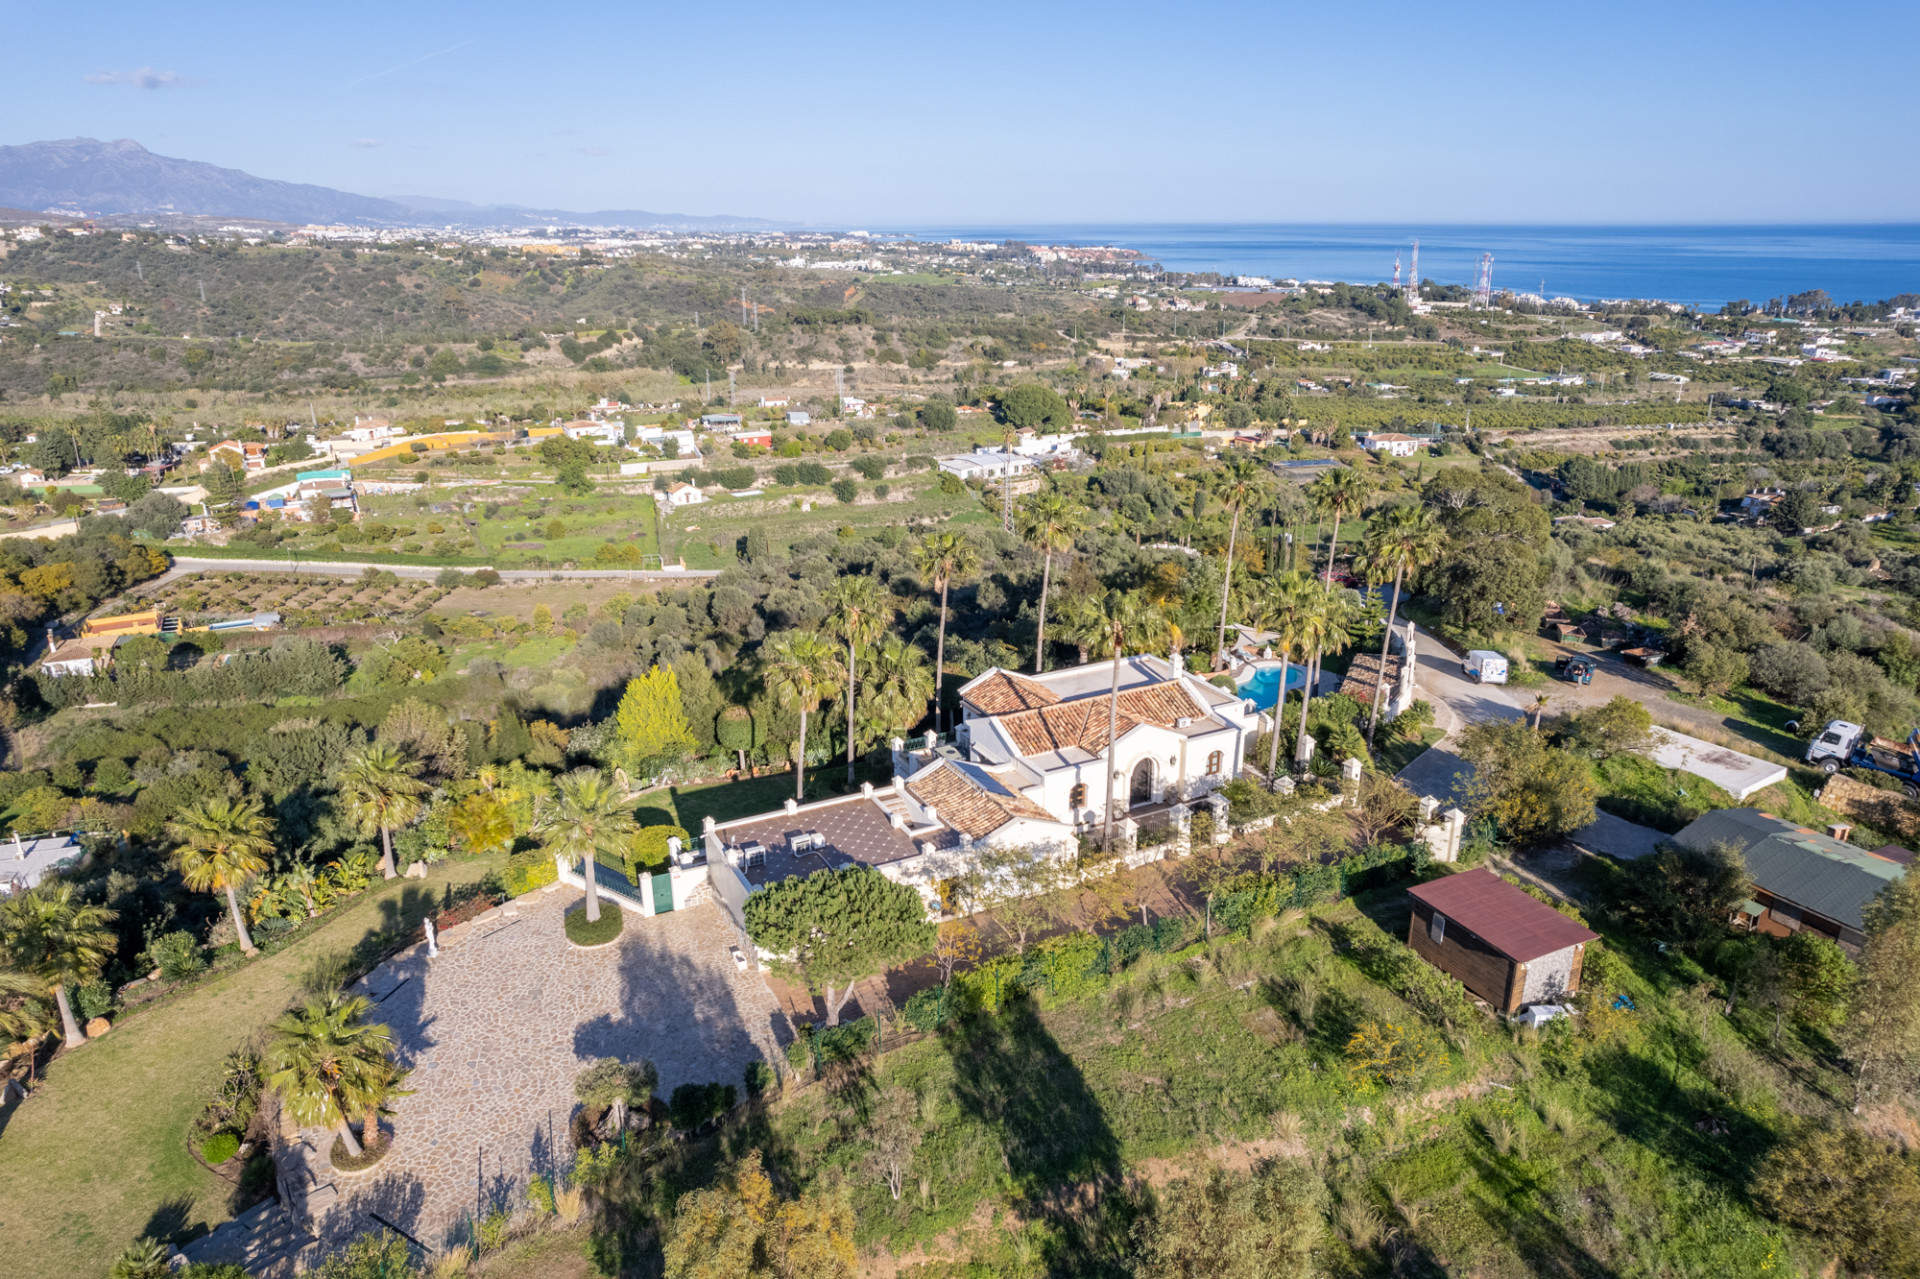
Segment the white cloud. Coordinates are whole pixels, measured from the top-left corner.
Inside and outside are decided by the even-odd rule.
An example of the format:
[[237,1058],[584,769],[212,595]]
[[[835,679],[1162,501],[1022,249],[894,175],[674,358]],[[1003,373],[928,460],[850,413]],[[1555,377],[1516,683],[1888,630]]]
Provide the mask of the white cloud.
[[188,78],[171,71],[158,71],[149,66],[130,71],[104,71],[91,74],[85,77],[88,83],[102,85],[126,85],[148,90],[154,90],[191,84]]
[[353,141],[348,145],[356,148],[367,149],[379,148],[382,144],[381,140],[372,138],[361,138]]
[[609,149],[602,147],[583,147],[578,149],[578,153],[584,156],[597,157],[605,156],[609,154]]

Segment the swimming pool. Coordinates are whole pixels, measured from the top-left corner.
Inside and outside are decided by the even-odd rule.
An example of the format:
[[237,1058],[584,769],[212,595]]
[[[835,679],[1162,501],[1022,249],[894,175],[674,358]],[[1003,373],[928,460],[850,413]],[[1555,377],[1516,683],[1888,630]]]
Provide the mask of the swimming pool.
[[[1281,667],[1276,665],[1258,667],[1249,679],[1238,684],[1238,690],[1241,696],[1254,701],[1259,709],[1271,709],[1276,703]],[[1287,667],[1286,688],[1288,692],[1297,691],[1303,687],[1305,680],[1304,670],[1298,664]]]

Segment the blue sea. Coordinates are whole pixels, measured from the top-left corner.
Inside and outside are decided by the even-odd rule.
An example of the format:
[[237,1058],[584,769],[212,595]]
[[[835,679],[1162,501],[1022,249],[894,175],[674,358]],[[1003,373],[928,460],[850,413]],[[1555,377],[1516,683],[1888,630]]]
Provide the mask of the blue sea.
[[920,239],[1023,240],[1032,243],[1107,245],[1137,249],[1167,270],[1366,283],[1392,280],[1395,255],[1410,279],[1412,242],[1418,237],[1421,278],[1471,287],[1481,254],[1492,253],[1494,288],[1590,300],[1614,298],[1659,299],[1713,310],[1736,298],[1756,303],[1812,289],[1825,289],[1837,302],[1876,301],[1920,290],[1920,223],[1808,225],[1634,226],[1211,224],[1086,224],[898,227],[877,234],[910,234]]

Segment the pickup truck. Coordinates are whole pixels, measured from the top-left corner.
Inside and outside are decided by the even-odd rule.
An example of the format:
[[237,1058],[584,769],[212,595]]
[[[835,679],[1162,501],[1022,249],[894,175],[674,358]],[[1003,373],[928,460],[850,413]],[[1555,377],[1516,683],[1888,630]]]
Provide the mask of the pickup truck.
[[1861,768],[1895,777],[1903,783],[1903,791],[1909,798],[1920,798],[1920,728],[1911,734],[1905,744],[1873,736],[1861,725],[1836,720],[1828,723],[1823,731],[1808,747],[1805,759],[1830,775],[1842,768]]

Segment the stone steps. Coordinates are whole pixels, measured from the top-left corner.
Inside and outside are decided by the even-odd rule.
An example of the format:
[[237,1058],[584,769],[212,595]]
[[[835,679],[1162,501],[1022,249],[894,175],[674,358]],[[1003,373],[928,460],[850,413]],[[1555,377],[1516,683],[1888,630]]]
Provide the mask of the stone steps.
[[270,1200],[226,1223],[181,1251],[189,1263],[237,1264],[259,1279],[275,1279],[295,1273],[304,1252],[318,1244],[305,1225],[278,1202]]

